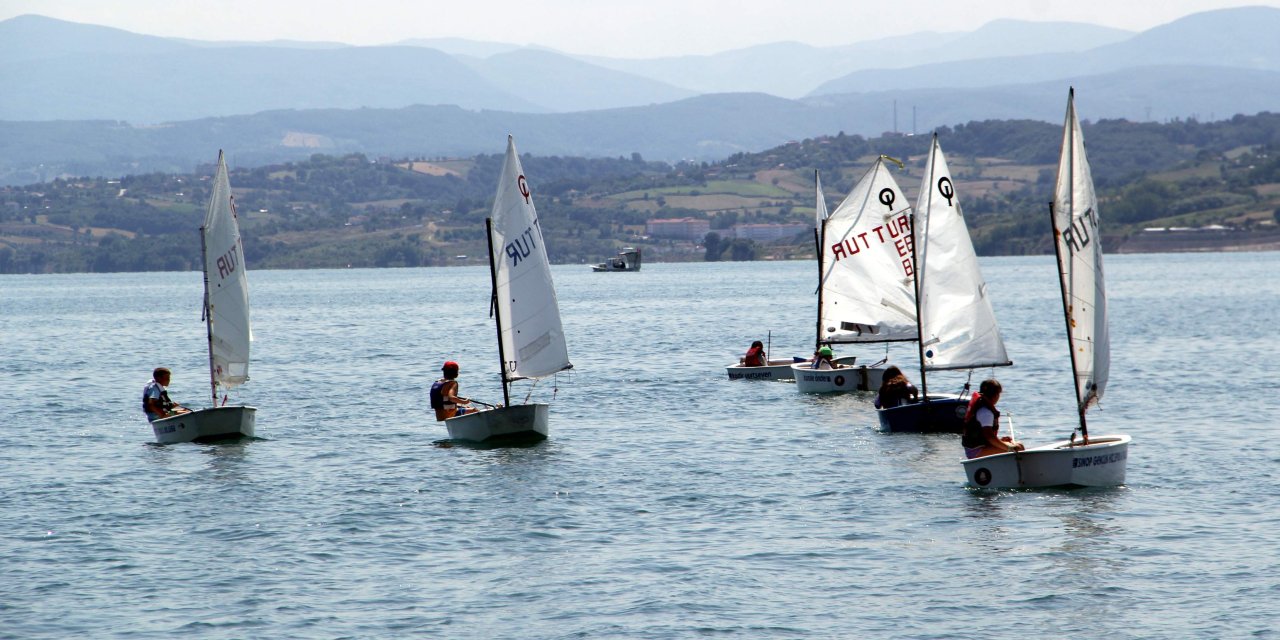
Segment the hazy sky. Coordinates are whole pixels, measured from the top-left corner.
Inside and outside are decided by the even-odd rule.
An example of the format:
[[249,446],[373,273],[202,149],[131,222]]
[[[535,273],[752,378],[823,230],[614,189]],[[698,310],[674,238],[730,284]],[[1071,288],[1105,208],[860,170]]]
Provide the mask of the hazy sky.
[[452,37],[519,44],[538,44],[571,53],[634,57],[713,53],[768,42],[797,41],[820,46],[838,45],[921,31],[970,31],[996,18],[1085,22],[1138,31],[1196,12],[1243,5],[1280,5],[1280,0],[1254,2],[1223,0],[897,0],[874,2],[854,0],[533,0],[525,3],[512,0],[363,0],[340,2],[328,0],[0,0],[0,20],[29,13],[72,21],[111,26],[145,34],[208,40],[288,40],[333,41],[359,45],[385,44],[409,38]]

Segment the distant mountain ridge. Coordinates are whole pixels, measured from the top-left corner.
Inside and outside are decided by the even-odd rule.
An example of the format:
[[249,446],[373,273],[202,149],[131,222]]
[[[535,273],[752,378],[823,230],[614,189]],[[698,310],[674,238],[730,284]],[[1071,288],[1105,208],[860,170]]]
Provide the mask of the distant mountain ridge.
[[1080,51],[1118,42],[1133,36],[1132,32],[1093,25],[1061,22],[1040,23],[998,19],[972,32],[937,33],[925,32],[835,47],[819,47],[793,42],[772,43],[705,56],[682,56],[643,60],[632,60],[582,56],[577,57],[609,68],[663,80],[671,84],[707,92],[731,92],[754,91],[795,98],[809,94],[830,79],[860,70],[871,69],[900,69],[944,61],[960,61],[1007,55]]
[[[925,133],[938,127],[988,120],[1061,120],[1067,84],[1050,82],[977,89],[924,89],[824,96],[793,101],[763,94],[716,94],[657,105],[565,114],[470,111],[454,106],[420,106],[395,109],[330,109],[270,111],[252,115],[193,120],[156,127],[135,127],[122,122],[102,121],[0,123],[0,185],[47,181],[61,175],[115,176],[156,171],[187,172],[206,160],[210,149],[226,149],[239,166],[255,166],[304,158],[315,153],[337,154],[355,152],[394,158],[467,157],[492,151],[493,142],[512,132],[520,135],[523,149],[538,155],[616,157],[639,153],[647,159],[713,161],[741,151],[758,151],[796,140],[840,133],[873,137],[886,132]],[[1141,68],[1076,80],[1078,106],[1084,119],[1168,120],[1187,117],[1209,120],[1272,110],[1280,103],[1280,71],[1169,66]],[[1234,90],[1242,85],[1254,88],[1245,94]],[[1177,83],[1178,92],[1168,92],[1169,83]]]
[[110,28],[66,23],[36,16],[21,16],[0,24],[0,121],[115,119],[143,124],[255,113],[273,109],[354,108],[396,108],[414,105],[455,105],[465,108],[524,112],[573,111],[668,102],[695,94],[654,80],[592,66],[559,54],[535,49],[521,49],[477,60],[417,46],[303,46],[299,43],[224,45],[141,36]]
[[[493,140],[514,131],[536,153],[610,158],[638,153],[655,160],[715,160],[740,151],[756,151],[804,138],[836,134],[924,133],[938,127],[995,119],[1028,119],[1061,122],[1062,96],[1070,84],[1078,89],[1083,118],[1136,120],[1210,119],[1280,110],[1280,37],[1280,8],[1248,7],[1195,14],[1138,34],[1081,24],[996,21],[970,33],[919,33],[837,47],[776,43],[710,55],[633,61],[573,56],[543,48],[442,39],[369,47],[329,43],[213,43],[162,38],[26,15],[0,22],[0,184],[35,182],[62,175],[118,175],[143,171],[189,171],[218,147],[240,155],[240,165],[286,161],[317,152],[416,157],[469,156],[490,151]],[[816,87],[803,98],[778,97]]]
[[871,66],[900,67],[929,61],[963,59],[994,50],[1045,51],[1040,43],[1059,42],[1036,35],[1048,30],[1067,34],[1066,44],[1053,44],[1055,51],[1119,41],[1131,33],[1091,25],[997,21],[970,33],[928,33],[836,47],[814,47],[797,43],[772,43],[709,56],[686,56],[648,60],[627,60],[569,55],[544,48],[452,39],[418,39],[374,47],[281,41],[262,43],[207,42],[142,35],[112,28],[27,15],[0,22],[0,85],[7,87],[0,99],[0,120],[118,119],[141,124],[245,114],[281,108],[394,108],[415,105],[457,105],[467,109],[530,112],[574,112],[671,102],[702,93],[759,92],[798,98],[834,77]]
[[878,68],[856,71],[823,84],[808,95],[820,95],[878,90],[996,86],[1008,84],[1010,78],[1033,82],[1089,76],[1153,65],[1186,65],[1275,70],[1280,69],[1280,40],[1275,34],[1280,31],[1280,9],[1265,7],[1244,7],[1196,14],[1151,29],[1124,40],[1080,51],[1028,53],[1021,55],[1005,55],[959,61],[942,60],[905,69]]

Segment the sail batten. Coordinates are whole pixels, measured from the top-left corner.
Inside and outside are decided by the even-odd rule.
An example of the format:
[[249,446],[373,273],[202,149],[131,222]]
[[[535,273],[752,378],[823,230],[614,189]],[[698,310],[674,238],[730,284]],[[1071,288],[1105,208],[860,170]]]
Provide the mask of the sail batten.
[[204,314],[208,326],[210,376],[215,387],[230,388],[245,383],[249,378],[250,343],[252,334],[249,313],[248,289],[243,246],[224,156],[220,152],[209,205],[201,230],[204,253],[203,266],[206,284],[206,294]]
[[1082,415],[1103,396],[1109,375],[1110,353],[1101,239],[1096,197],[1080,124],[1074,106],[1074,91],[1069,94],[1060,158],[1051,210],[1059,267],[1059,273],[1079,411]]
[[546,377],[571,367],[543,237],[531,195],[513,140],[509,136],[506,156],[491,216],[493,264],[501,350],[507,361],[502,363],[504,381]]

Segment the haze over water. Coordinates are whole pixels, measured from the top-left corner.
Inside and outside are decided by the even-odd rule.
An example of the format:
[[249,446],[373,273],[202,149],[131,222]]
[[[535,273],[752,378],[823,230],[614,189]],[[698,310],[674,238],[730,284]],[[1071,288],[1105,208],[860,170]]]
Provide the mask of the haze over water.
[[[786,383],[727,381],[723,367],[771,329],[775,357],[812,351],[815,263],[646,264],[639,274],[594,274],[585,266],[556,266],[554,272],[575,372],[539,386],[535,398],[555,392],[549,441],[530,448],[478,449],[444,444],[445,430],[428,415],[426,390],[445,358],[461,362],[463,395],[500,402],[487,270],[482,267],[387,270],[249,272],[255,339],[251,383],[233,398],[258,406],[259,440],[226,445],[155,446],[140,409],[140,391],[155,365],[174,369],[173,398],[196,408],[208,405],[198,273],[0,276],[0,352],[3,356],[0,498],[0,638],[440,637],[444,638],[935,637],[1273,637],[1280,614],[1280,499],[1277,495],[1280,351],[1276,330],[1280,253],[1106,256],[1113,352],[1111,384],[1089,430],[1131,434],[1127,485],[1118,489],[985,492],[964,488],[958,437],[879,433],[869,396],[804,397]],[[1074,405],[1053,258],[984,258],[983,269],[1014,367],[995,370],[1019,438],[1038,444],[1070,434]],[[918,382],[913,346],[901,345],[891,355]],[[931,375],[931,390],[958,390],[964,375]],[[885,350],[842,348],[872,362]]]

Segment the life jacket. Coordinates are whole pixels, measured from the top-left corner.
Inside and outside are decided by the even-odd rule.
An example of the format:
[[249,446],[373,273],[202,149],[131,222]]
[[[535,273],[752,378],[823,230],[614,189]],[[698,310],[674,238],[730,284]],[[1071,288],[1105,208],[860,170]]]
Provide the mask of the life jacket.
[[987,444],[987,440],[982,434],[982,426],[977,419],[978,409],[985,408],[993,413],[993,429],[998,433],[999,426],[1000,412],[979,393],[974,393],[965,413],[962,437],[962,446],[969,448],[981,447]]
[[148,404],[148,394],[153,384],[161,389],[159,399],[161,406],[167,414],[173,408],[174,404],[170,399],[165,389],[153,381],[144,387],[142,399],[142,406],[144,413],[150,413],[150,408]]
[[429,394],[431,407],[436,410],[443,410],[445,403],[442,391],[443,387],[449,380],[445,379],[441,379],[434,382],[431,387]]
[[763,349],[758,347],[751,347],[746,354],[744,361],[744,366],[763,366],[766,364],[762,357],[762,353]]

